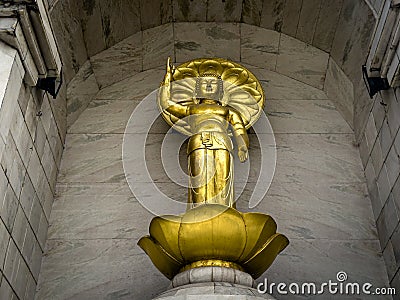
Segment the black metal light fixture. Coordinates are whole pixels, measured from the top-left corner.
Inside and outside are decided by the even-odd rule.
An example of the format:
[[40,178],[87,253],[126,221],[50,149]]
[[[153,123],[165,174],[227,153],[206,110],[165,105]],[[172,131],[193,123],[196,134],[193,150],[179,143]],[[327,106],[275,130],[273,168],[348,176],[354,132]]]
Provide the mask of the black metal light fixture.
[[62,72],[60,72],[60,76],[58,77],[53,77],[39,78],[37,85],[37,88],[47,91],[53,98],[54,99],[56,99],[62,84]]
[[367,68],[365,64],[362,67],[363,78],[369,94],[370,98],[373,99],[373,96],[378,92],[382,90],[386,90],[390,88],[390,86],[387,79],[386,78],[376,77],[372,77],[368,76]]

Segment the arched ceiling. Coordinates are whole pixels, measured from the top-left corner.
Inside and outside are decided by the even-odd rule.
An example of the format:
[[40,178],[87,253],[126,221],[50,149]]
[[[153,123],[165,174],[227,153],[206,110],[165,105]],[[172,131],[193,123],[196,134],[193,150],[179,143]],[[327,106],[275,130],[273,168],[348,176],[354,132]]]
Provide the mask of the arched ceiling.
[[81,1],[75,0],[48,0],[50,14],[56,34],[61,45],[65,64],[76,71],[88,58],[110,47],[131,35],[140,31],[170,22],[240,22],[278,31],[296,38],[329,53],[334,53],[339,64],[348,57],[347,51],[351,51],[353,46],[352,41],[361,42],[363,47],[367,47],[374,21],[373,13],[363,0],[350,1],[338,0],[203,0],[196,1],[190,0],[88,0]]
[[360,68],[365,61],[368,51],[369,43],[375,24],[375,16],[382,1],[374,0],[375,9],[369,0],[197,0],[83,0],[47,0],[52,24],[63,60],[65,82],[69,82],[88,59],[132,35],[163,24],[173,22],[205,22],[244,23],[284,33],[328,53],[354,84],[354,110],[358,119],[354,120],[356,135],[361,132],[369,106],[368,97],[363,86]]

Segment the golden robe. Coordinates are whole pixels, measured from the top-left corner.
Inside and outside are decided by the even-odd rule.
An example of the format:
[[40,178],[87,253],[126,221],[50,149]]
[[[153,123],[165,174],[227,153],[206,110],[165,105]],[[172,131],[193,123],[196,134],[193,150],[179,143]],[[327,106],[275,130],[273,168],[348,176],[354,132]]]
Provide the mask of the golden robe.
[[188,160],[189,184],[189,203],[197,204],[204,203],[215,203],[234,207],[233,190],[233,160],[232,153],[233,147],[232,142],[227,133],[221,132],[202,132],[191,137],[188,144]]

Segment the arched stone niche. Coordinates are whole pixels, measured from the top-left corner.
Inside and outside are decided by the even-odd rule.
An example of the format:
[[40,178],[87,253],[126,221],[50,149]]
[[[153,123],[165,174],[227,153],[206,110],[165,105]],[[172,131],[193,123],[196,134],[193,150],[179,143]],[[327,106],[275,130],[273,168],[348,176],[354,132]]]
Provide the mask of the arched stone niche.
[[[325,52],[287,35],[257,26],[240,23],[182,22],[158,26],[133,35],[110,48],[91,57],[70,83],[70,90],[79,102],[86,99],[71,118],[62,165],[58,179],[58,195],[55,201],[47,244],[49,251],[44,260],[37,298],[70,298],[118,297],[129,299],[149,299],[166,290],[169,283],[152,265],[150,261],[135,244],[140,236],[146,234],[152,216],[131,193],[126,182],[121,157],[125,128],[131,113],[148,93],[158,88],[165,71],[165,58],[170,55],[176,63],[200,56],[224,56],[239,61],[251,70],[262,82],[268,98],[265,110],[269,117],[275,133],[278,154],[277,169],[270,190],[256,210],[276,216],[280,231],[288,235],[292,242],[290,247],[261,279],[267,278],[272,282],[320,282],[335,278],[337,272],[343,269],[359,282],[374,282],[376,286],[387,286],[386,272],[373,222],[372,210],[366,192],[366,184],[358,150],[353,144],[354,132],[327,95],[327,78],[343,79],[350,89],[353,85]],[[161,117],[149,133],[146,157],[152,180],[162,192],[174,198],[185,201],[186,189],[171,182],[163,170],[159,155],[161,143],[168,127]],[[242,211],[248,210],[248,200],[256,180],[256,169],[252,169],[238,207]],[[262,154],[255,134],[250,132],[251,146],[250,156],[256,163]],[[332,80],[330,93],[341,93],[345,87]],[[132,176],[140,177],[137,170],[132,170]]]
[[[349,1],[337,0],[330,1],[314,0],[305,1],[297,0],[276,0],[270,1],[254,0],[201,1],[179,0],[136,1],[101,1],[97,0],[83,1],[67,0],[65,1],[49,1],[50,14],[62,54],[66,81],[69,82],[86,62],[95,55],[116,45],[121,41],[133,35],[167,23],[194,22],[242,23],[280,32],[330,54],[332,58],[331,65],[331,75],[340,74],[346,75],[352,83],[355,102],[348,100],[349,94],[346,89],[344,99],[342,94],[332,96],[342,101],[336,105],[355,131],[358,142],[365,126],[367,115],[371,107],[362,81],[360,67],[364,63],[375,21],[375,16],[380,7],[382,1],[371,2],[366,0]],[[90,68],[86,64],[83,71],[86,78],[90,75]],[[93,88],[93,77],[91,83]]]
[[177,63],[198,57],[224,57],[239,62],[277,72],[326,92],[348,123],[352,126],[353,110],[353,85],[344,73],[328,53],[299,40],[280,32],[242,23],[185,22],[183,23],[170,23],[136,33],[113,46],[91,57],[83,66],[70,83],[68,91],[68,123],[70,127],[84,109],[97,91],[140,72],[156,67],[163,67],[168,56]]

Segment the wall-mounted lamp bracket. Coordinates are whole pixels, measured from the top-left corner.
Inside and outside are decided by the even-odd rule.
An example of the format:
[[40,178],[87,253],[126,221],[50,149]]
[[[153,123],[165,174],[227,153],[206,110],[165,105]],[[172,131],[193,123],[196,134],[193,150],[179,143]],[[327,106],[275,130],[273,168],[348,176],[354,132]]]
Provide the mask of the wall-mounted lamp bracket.
[[387,79],[386,78],[376,77],[369,77],[366,65],[363,65],[362,68],[363,78],[369,94],[370,98],[373,99],[373,96],[378,92],[382,90],[386,90],[390,88],[390,86]]
[[56,99],[62,84],[62,72],[61,72],[59,77],[55,77],[39,78],[37,85],[37,88],[47,91],[53,98],[54,99]]

